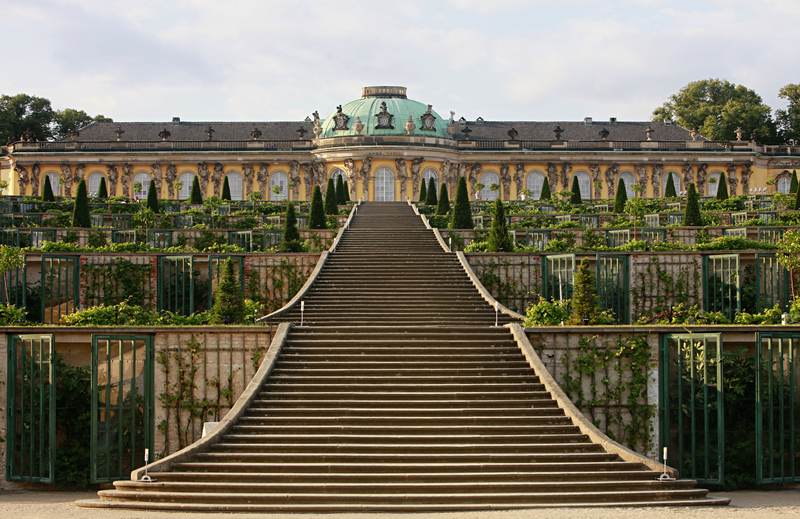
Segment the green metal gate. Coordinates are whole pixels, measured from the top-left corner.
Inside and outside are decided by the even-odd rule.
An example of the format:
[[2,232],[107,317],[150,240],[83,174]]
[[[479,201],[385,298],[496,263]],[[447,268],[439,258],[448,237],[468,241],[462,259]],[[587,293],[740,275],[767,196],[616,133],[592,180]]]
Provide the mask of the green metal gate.
[[237,281],[240,285],[242,293],[244,294],[244,257],[239,256],[219,255],[209,255],[209,266],[208,285],[209,289],[208,306],[210,310],[213,306],[215,294],[222,276],[223,268],[225,261],[229,258],[233,260],[234,264],[234,270],[237,274]]
[[670,334],[662,336],[660,354],[660,445],[668,448],[668,464],[678,469],[681,477],[693,479],[706,484],[724,484],[724,407],[722,369],[722,334]]
[[158,294],[157,298],[159,310],[165,310],[182,315],[189,315],[194,313],[194,283],[193,260],[192,256],[159,257],[158,282]]
[[756,483],[785,483],[800,482],[800,389],[800,365],[795,362],[800,354],[800,334],[758,333],[756,350]]
[[542,266],[543,271],[542,280],[542,290],[544,299],[548,300],[553,299],[557,300],[570,299],[573,293],[575,268],[576,264],[575,254],[564,254],[560,255],[551,255],[543,257]]
[[23,308],[27,306],[26,287],[26,265],[11,269],[3,275],[0,275],[0,303],[7,304],[12,304],[19,308]]
[[154,397],[153,368],[154,364],[153,341],[151,336],[123,335],[94,335],[92,342],[92,380],[91,467],[90,471],[91,483],[108,482],[129,477],[131,471],[144,465],[144,448],[153,451],[154,430],[153,423]]
[[722,312],[732,323],[736,314],[741,311],[741,294],[739,260],[739,254],[727,254],[725,255],[710,255],[703,258],[704,273],[703,280],[703,287],[704,309],[710,312]]
[[6,480],[11,481],[54,483],[54,470],[56,430],[55,424],[56,406],[55,372],[54,368],[55,354],[54,339],[52,335],[24,335],[8,337],[7,415]]
[[42,285],[43,289],[42,300],[42,322],[56,324],[60,321],[61,317],[70,314],[77,308],[79,293],[79,278],[80,256],[59,256],[43,255],[42,260]]
[[781,309],[785,311],[789,308],[790,284],[790,279],[788,271],[778,263],[776,254],[762,253],[764,254],[756,254],[756,262],[755,266],[756,274],[756,311],[760,313],[767,309],[773,308],[775,304],[779,304]]
[[601,310],[612,310],[618,324],[630,324],[629,264],[629,258],[625,255],[598,254],[597,259],[597,292],[598,304]]

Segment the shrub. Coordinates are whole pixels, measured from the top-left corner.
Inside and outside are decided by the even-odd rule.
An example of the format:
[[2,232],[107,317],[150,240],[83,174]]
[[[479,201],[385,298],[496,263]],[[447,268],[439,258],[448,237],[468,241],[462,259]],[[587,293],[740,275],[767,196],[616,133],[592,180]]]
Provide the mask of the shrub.
[[287,207],[282,241],[280,247],[282,251],[298,252],[302,251],[302,243],[299,232],[297,228],[297,221],[293,202],[288,202]]
[[580,325],[586,322],[589,324],[595,324],[597,314],[598,314],[596,289],[595,278],[589,266],[588,258],[584,258],[580,263],[574,277],[574,289],[571,306],[572,308],[570,322],[575,325]]
[[427,195],[427,184],[424,178],[421,182],[420,188],[419,201],[421,203],[426,203]]
[[541,299],[536,303],[529,306],[526,312],[526,319],[523,323],[525,327],[544,326],[557,326],[569,320],[570,312],[570,300],[547,300]]
[[44,183],[42,196],[41,200],[44,202],[54,202],[55,199],[50,182],[50,177],[45,175],[45,179]]
[[347,202],[345,187],[343,179],[343,175],[338,175],[336,182],[336,196],[338,205],[345,205]]
[[314,187],[312,201],[309,218],[309,229],[323,229],[327,228],[322,196],[320,187],[318,185]]
[[717,190],[716,199],[721,200],[727,200],[729,197],[726,180],[724,171],[722,172],[719,179],[719,185]]
[[487,251],[492,252],[500,251],[511,252],[514,250],[514,243],[509,234],[505,217],[504,206],[499,196],[495,201],[494,216],[490,233],[488,238]]
[[683,225],[686,226],[703,226],[702,217],[700,212],[699,197],[695,187],[694,183],[690,183],[688,187],[687,196],[687,203],[684,216]]
[[148,190],[148,194],[146,202],[146,207],[152,210],[156,215],[159,211],[158,194],[154,183],[151,183]]
[[229,183],[227,175],[224,179],[221,199],[223,200],[230,201],[232,200],[231,196]]
[[582,204],[582,200],[581,195],[580,188],[578,180],[577,175],[573,177],[571,193],[570,203],[574,205],[578,205]]
[[431,206],[437,206],[438,204],[436,185],[435,181],[433,177],[430,177],[428,185],[426,195],[426,199],[425,204]]
[[473,229],[473,224],[468,192],[465,177],[461,176],[458,181],[452,219],[450,227],[454,229]]
[[81,179],[78,186],[72,221],[72,227],[85,228],[91,228],[91,219],[90,215],[87,190],[85,181]]
[[232,258],[227,258],[224,263],[220,282],[218,284],[211,317],[209,321],[210,324],[239,324],[243,322],[245,315],[245,311],[244,296],[242,292],[242,286],[237,281]]
[[199,180],[197,176],[195,176],[192,184],[192,188],[189,200],[189,204],[203,204],[203,199],[200,187]]
[[351,201],[349,193],[349,188],[348,183],[346,180],[342,183],[344,184],[345,202],[346,203],[350,202]]
[[665,189],[664,196],[667,198],[672,198],[677,197],[676,189],[675,186],[672,173],[668,173],[668,180]]
[[627,190],[624,182],[621,176],[618,181],[617,190],[615,198],[615,202],[613,211],[616,213],[624,213],[625,205],[628,199],[627,194]]
[[549,184],[549,180],[547,176],[545,176],[544,179],[541,192],[540,199],[541,200],[551,200],[552,194],[551,196],[551,192]]
[[796,170],[793,170],[791,179],[790,188],[790,192],[792,193],[796,193],[798,189],[798,180],[796,172]]
[[446,215],[450,212],[450,207],[449,196],[446,183],[442,183],[440,191],[436,213],[438,215]]
[[338,215],[337,197],[336,193],[335,186],[333,179],[328,179],[326,193],[324,203],[324,207],[326,215]]
[[100,185],[98,191],[97,197],[101,199],[109,198],[108,197],[108,193],[106,184],[105,177],[101,177]]

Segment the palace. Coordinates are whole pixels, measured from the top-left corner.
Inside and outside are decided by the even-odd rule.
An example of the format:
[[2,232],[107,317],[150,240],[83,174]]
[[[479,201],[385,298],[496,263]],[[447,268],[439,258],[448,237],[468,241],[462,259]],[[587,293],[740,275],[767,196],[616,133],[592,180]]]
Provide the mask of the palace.
[[[442,117],[431,105],[409,99],[405,86],[363,87],[361,98],[340,105],[323,120],[316,111],[304,121],[266,122],[186,122],[175,116],[170,122],[93,123],[64,140],[53,142],[15,142],[0,160],[0,179],[8,181],[10,195],[39,196],[48,175],[55,194],[74,195],[79,179],[85,179],[90,193],[96,193],[104,176],[111,195],[142,198],[154,187],[162,199],[188,199],[193,179],[198,176],[203,196],[220,195],[224,177],[228,178],[233,200],[246,200],[254,191],[271,200],[310,200],[313,187],[342,174],[348,182],[351,200],[400,201],[417,198],[421,179],[434,178],[436,184],[445,183],[452,197],[457,177],[466,176],[475,198],[514,200],[526,195],[538,200],[545,176],[553,192],[568,190],[577,176],[584,200],[613,198],[620,178],[633,197],[632,185],[640,184],[646,197],[660,197],[671,174],[678,192],[694,181],[700,194],[714,196],[721,173],[725,172],[730,194],[789,192],[791,170],[800,167],[800,147],[767,146],[741,139],[734,141],[709,141],[698,133],[669,122],[596,121],[589,117],[577,122],[561,122],[468,120]],[[484,186],[480,194],[473,188],[477,183]]]

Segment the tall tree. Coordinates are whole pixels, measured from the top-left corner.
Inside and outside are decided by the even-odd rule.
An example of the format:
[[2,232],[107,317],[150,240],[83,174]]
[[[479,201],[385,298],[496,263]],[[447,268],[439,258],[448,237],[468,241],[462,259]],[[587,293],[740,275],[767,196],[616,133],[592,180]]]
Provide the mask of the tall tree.
[[302,242],[297,225],[296,213],[292,202],[288,202],[285,217],[284,227],[280,250],[287,252],[302,252]]
[[796,170],[793,170],[791,179],[790,188],[789,192],[792,193],[797,192],[798,188],[798,180],[796,172]]
[[222,272],[219,284],[214,295],[215,299],[210,318],[208,323],[217,325],[224,324],[239,324],[244,321],[245,313],[245,307],[244,296],[241,284],[237,281],[237,277],[234,269],[234,263],[232,258],[227,258],[223,264]]
[[72,227],[85,228],[91,227],[91,220],[89,208],[88,196],[86,184],[84,179],[81,179],[79,183],[73,211]]
[[107,198],[108,198],[108,193],[106,184],[105,179],[105,177],[101,177],[101,179],[98,191],[97,197],[102,199]]
[[719,186],[718,186],[716,198],[720,200],[725,200],[729,198],[726,179],[724,171],[722,172],[719,178]]
[[455,229],[473,229],[473,224],[469,196],[466,183],[466,179],[462,176],[458,180],[452,218],[450,228]]
[[343,183],[344,185],[345,203],[349,203],[351,201],[349,193],[349,188],[348,181],[345,180]]
[[66,138],[73,131],[78,131],[94,122],[113,122],[113,120],[102,115],[92,117],[82,110],[77,110],[69,109],[55,111],[53,115],[53,137],[57,139]]
[[547,176],[545,176],[542,187],[540,196],[540,200],[550,200],[552,196],[549,184],[549,181]]
[[684,216],[683,225],[686,226],[702,226],[702,218],[700,210],[699,195],[695,187],[694,183],[690,183],[687,190],[687,203]]
[[325,210],[326,215],[337,215],[338,211],[337,198],[335,186],[333,179],[328,179],[325,198],[324,204]]
[[618,181],[614,207],[614,213],[623,213],[625,209],[625,205],[628,199],[627,193],[627,189],[624,182],[621,176]]
[[314,188],[311,207],[309,217],[309,229],[323,229],[327,228],[325,212],[320,186],[316,185]]
[[189,204],[203,204],[203,199],[200,187],[198,176],[194,176],[189,202]]
[[779,97],[788,101],[788,105],[786,109],[777,109],[775,112],[775,121],[777,126],[780,143],[790,145],[796,145],[800,144],[800,84],[788,84],[780,89],[779,93]]
[[672,173],[668,173],[668,180],[665,189],[664,196],[667,198],[672,198],[677,197],[677,194]]
[[450,212],[450,207],[449,196],[446,183],[442,183],[440,191],[436,213],[438,215],[446,215]]
[[148,190],[148,194],[146,202],[146,207],[151,209],[155,214],[159,213],[158,193],[154,183],[151,183]]
[[337,203],[340,205],[346,205],[347,201],[345,187],[343,179],[343,175],[337,175],[336,186],[336,193]]
[[53,192],[50,181],[50,178],[47,174],[44,178],[44,183],[42,195],[42,202],[51,202],[55,201],[54,193]]
[[426,203],[427,195],[427,182],[423,178],[420,185],[419,202],[420,202],[424,204]]
[[584,258],[579,265],[574,277],[574,289],[571,301],[571,315],[570,320],[572,324],[580,325],[585,323],[594,325],[598,314],[596,288],[594,275],[590,268],[588,259]]
[[430,176],[426,194],[426,205],[437,206],[438,204],[436,185],[434,178]]
[[653,121],[663,121],[671,118],[678,124],[688,129],[697,128],[702,135],[712,140],[736,140],[736,128],[741,127],[744,134],[743,139],[749,139],[753,131],[758,131],[760,142],[770,143],[776,141],[776,129],[771,117],[771,108],[763,103],[761,98],[756,92],[741,85],[736,85],[723,79],[708,79],[689,83],[660,107],[654,110],[652,115]]
[[505,214],[503,202],[499,196],[495,201],[494,215],[490,232],[487,242],[487,252],[498,252],[496,251],[511,252],[514,250],[514,243],[509,234]]
[[221,199],[225,201],[230,201],[232,200],[229,183],[227,175],[224,179]]
[[13,96],[4,95],[0,96],[0,143],[5,144],[6,142],[18,140],[24,136],[33,138],[37,140],[46,140],[53,137],[52,128],[54,113],[49,99],[23,94]]
[[574,205],[578,205],[582,204],[582,201],[579,182],[576,174],[573,178],[571,192],[570,203]]

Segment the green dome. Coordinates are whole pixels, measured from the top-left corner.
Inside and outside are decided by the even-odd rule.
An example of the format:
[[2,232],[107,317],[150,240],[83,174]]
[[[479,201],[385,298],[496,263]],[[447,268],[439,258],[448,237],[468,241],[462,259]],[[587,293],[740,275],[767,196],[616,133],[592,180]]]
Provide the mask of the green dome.
[[[430,114],[435,118],[432,122],[432,130],[423,130],[425,122],[423,117],[428,109],[428,105],[417,101],[407,99],[405,95],[406,87],[364,87],[361,99],[349,102],[341,106],[341,113],[349,118],[346,123],[347,130],[335,130],[338,109],[327,117],[322,124],[322,133],[319,138],[327,138],[345,136],[355,136],[359,135],[355,130],[356,118],[359,118],[364,127],[360,135],[408,135],[405,126],[410,115],[416,128],[411,132],[411,136],[422,136],[444,138],[450,138],[446,131],[449,121],[431,109]],[[383,113],[392,115],[390,125],[394,128],[380,128],[378,115]],[[383,102],[387,108],[383,111]]]

